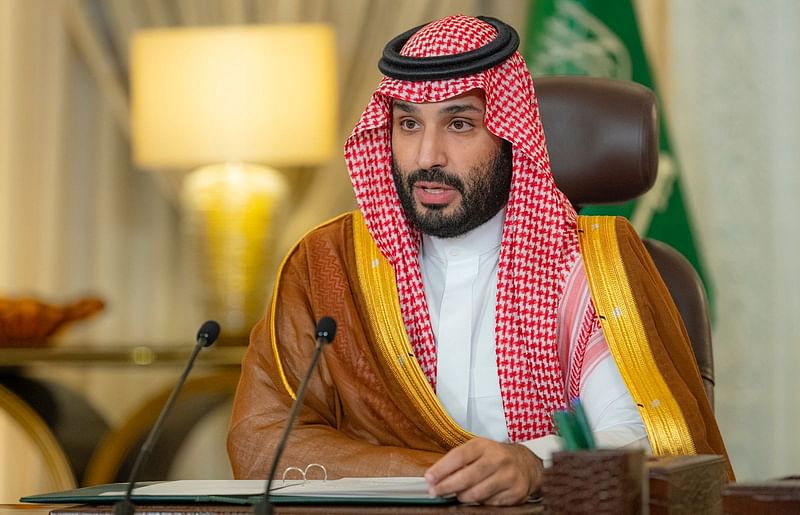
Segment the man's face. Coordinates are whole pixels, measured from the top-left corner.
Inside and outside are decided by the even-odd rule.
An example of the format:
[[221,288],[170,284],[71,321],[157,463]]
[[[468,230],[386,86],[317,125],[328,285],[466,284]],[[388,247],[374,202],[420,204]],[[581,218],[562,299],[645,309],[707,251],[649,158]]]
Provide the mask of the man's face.
[[410,222],[424,233],[440,237],[454,237],[465,233],[488,221],[506,204],[511,182],[512,158],[510,145],[488,131],[484,124],[485,98],[482,90],[474,90],[443,102],[418,104],[395,100],[392,107],[392,173],[401,203]]

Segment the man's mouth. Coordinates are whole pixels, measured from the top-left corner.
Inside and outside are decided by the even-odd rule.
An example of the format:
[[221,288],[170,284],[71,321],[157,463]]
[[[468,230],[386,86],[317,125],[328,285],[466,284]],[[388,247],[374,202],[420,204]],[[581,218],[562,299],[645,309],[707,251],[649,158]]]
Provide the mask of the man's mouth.
[[413,184],[413,188],[416,199],[423,205],[435,205],[439,206],[451,203],[459,194],[458,190],[451,186],[438,182],[418,181]]

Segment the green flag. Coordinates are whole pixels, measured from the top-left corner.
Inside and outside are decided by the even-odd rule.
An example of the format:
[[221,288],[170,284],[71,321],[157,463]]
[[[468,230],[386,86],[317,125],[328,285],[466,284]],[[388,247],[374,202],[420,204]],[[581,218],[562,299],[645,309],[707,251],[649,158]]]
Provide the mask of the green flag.
[[[533,0],[528,26],[528,34],[523,53],[533,76],[552,75],[588,75],[635,81],[657,92],[645,54],[631,0]],[[678,250],[691,262],[702,278],[708,291],[710,285],[704,273],[685,207],[681,187],[679,166],[672,153],[666,121],[662,111],[660,118],[660,150],[658,179],[652,189],[644,196],[622,205],[610,206],[586,206],[582,214],[611,214],[628,217],[640,235],[666,242]]]

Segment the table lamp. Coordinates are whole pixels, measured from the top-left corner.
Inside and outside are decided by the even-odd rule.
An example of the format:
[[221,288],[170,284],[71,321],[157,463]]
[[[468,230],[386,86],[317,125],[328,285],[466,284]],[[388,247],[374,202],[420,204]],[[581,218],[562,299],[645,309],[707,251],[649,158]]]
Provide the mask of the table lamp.
[[131,46],[131,104],[133,161],[140,167],[155,170],[191,170],[183,179],[180,196],[184,227],[197,273],[205,316],[218,319],[228,337],[243,336],[263,313],[272,274],[275,241],[281,215],[287,213],[289,188],[285,177],[272,167],[314,166],[332,157],[335,138],[337,95],[334,34],[330,27],[318,23],[144,30],[135,34]]

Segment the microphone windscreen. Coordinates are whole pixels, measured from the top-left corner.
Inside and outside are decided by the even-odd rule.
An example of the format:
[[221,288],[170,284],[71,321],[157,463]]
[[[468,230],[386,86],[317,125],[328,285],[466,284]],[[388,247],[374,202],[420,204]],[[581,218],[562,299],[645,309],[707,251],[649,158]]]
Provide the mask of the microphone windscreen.
[[320,319],[316,327],[316,337],[317,339],[321,338],[326,339],[328,343],[332,342],[335,336],[337,325],[335,320],[330,317],[326,316]]
[[208,320],[202,325],[197,334],[197,339],[198,341],[202,340],[205,347],[212,345],[217,339],[220,333],[220,326],[215,320]]

